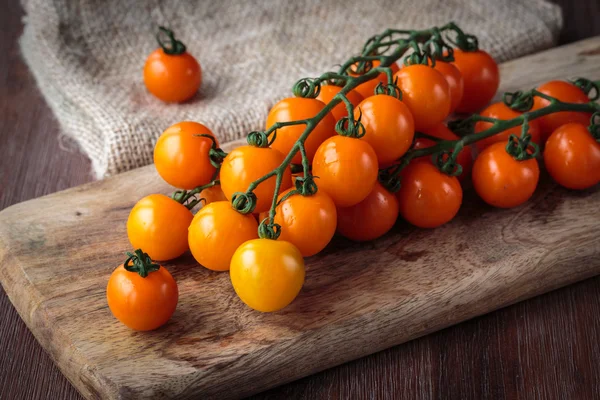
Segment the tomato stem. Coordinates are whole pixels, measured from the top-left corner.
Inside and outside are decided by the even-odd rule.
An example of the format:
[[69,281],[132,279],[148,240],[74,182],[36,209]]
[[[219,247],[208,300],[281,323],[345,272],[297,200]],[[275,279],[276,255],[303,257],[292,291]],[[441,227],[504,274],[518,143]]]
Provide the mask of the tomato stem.
[[180,55],[186,52],[186,46],[180,41],[176,39],[173,31],[160,25],[159,30],[156,36],[157,41],[160,46],[163,50],[165,54],[172,55]]
[[[128,257],[123,265],[126,270],[130,272],[134,272],[139,274],[143,278],[147,277],[149,273],[156,271],[160,268],[160,264],[153,263],[150,257],[147,253],[144,253],[141,249],[137,249],[134,253],[128,252],[126,254]],[[130,266],[130,262],[132,263]]]

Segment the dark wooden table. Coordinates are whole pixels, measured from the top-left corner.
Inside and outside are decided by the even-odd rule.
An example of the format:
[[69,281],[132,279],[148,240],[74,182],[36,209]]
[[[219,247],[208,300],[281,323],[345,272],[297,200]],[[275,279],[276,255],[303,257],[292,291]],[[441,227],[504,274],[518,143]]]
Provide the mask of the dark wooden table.
[[[256,399],[300,398],[304,399],[335,398],[516,399],[600,399],[600,276],[541,296],[390,349],[257,395]],[[17,41],[22,29],[22,11],[17,1],[0,0],[0,171],[0,210],[16,203],[91,181],[90,162],[68,141],[61,139],[59,126],[37,89],[33,78],[21,58]],[[78,399],[82,398],[62,375],[20,319],[4,292],[0,289],[0,399]],[[600,3],[596,0],[574,1],[554,1],[563,4],[565,27],[560,40],[564,43],[600,34]]]

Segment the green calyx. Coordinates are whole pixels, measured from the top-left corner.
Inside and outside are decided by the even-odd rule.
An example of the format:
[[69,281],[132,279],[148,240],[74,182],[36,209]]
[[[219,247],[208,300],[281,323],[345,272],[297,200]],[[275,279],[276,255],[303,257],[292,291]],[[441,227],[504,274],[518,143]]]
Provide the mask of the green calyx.
[[595,112],[592,116],[590,120],[590,124],[588,128],[589,131],[596,141],[600,143],[600,112]]
[[123,265],[126,270],[130,272],[134,272],[139,274],[142,278],[146,278],[149,273],[159,270],[160,265],[153,262],[148,254],[143,252],[141,249],[137,249],[134,253],[128,252],[126,254],[128,257]]
[[503,101],[505,105],[513,110],[521,112],[525,112],[531,110],[534,104],[534,97],[532,91],[525,92],[521,91],[517,91],[513,92],[507,92],[503,94]]
[[180,55],[186,52],[186,46],[180,41],[175,38],[173,31],[160,25],[159,30],[156,36],[157,41],[160,46],[163,50],[165,54],[172,55]]

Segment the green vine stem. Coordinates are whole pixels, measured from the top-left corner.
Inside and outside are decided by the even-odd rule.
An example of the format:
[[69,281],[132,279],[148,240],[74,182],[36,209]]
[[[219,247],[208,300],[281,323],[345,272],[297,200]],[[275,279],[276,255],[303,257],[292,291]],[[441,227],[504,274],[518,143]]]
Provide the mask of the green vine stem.
[[146,278],[149,273],[159,270],[160,266],[159,264],[153,263],[150,257],[147,253],[144,253],[141,249],[137,249],[134,253],[128,252],[126,254],[128,257],[123,264],[124,268],[128,271],[138,273],[142,278]]
[[191,210],[204,199],[197,199],[195,196],[200,193],[205,189],[219,185],[220,185],[220,181],[217,179],[213,179],[211,182],[205,185],[199,186],[191,190],[178,190],[174,192],[171,196],[172,199],[179,203],[183,205],[190,210]]
[[182,54],[186,52],[186,46],[180,41],[176,39],[173,31],[160,25],[156,38],[158,43],[163,50],[165,54],[172,55],[178,55]]

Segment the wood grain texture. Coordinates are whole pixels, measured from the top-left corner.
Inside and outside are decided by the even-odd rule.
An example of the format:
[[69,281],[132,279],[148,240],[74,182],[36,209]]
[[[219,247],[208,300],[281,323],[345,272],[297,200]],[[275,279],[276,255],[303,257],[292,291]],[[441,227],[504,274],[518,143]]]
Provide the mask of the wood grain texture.
[[[544,180],[530,203],[514,210],[496,210],[486,206],[473,195],[467,197],[457,218],[446,226],[433,230],[418,230],[401,223],[383,239],[359,246],[339,239],[320,255],[307,260],[307,281],[299,299],[281,313],[259,314],[245,307],[234,294],[227,274],[216,273],[197,267],[189,255],[166,265],[180,284],[180,304],[172,320],[162,329],[149,333],[132,332],[112,318],[105,302],[105,287],[109,275],[129,247],[123,222],[135,201],[149,193],[170,191],[151,166],[13,206],[0,213],[0,280],[19,314],[71,382],[88,398],[187,398],[236,397],[247,395],[383,349],[538,294],[600,273],[600,243],[596,231],[600,223],[598,189],[572,194]],[[600,37],[503,64],[503,91],[526,87],[567,74],[597,78],[600,47]],[[536,70],[534,77],[524,72]]]
[[[600,398],[600,350],[597,340],[600,335],[600,278],[593,278],[469,321],[404,344],[279,387],[252,398],[257,399],[395,398],[454,399],[546,398],[583,399]],[[16,40],[20,31],[22,13],[16,0],[0,0],[0,25],[4,34],[0,37],[0,141],[0,208],[92,180],[88,161],[80,153],[62,150],[57,143],[59,128],[36,88],[35,83],[20,58]],[[23,323],[1,289],[0,292],[0,399],[82,399],[62,375]],[[599,6],[596,0],[571,1],[553,0],[565,8],[565,28],[561,40],[572,41],[600,33],[600,25],[595,23]]]

